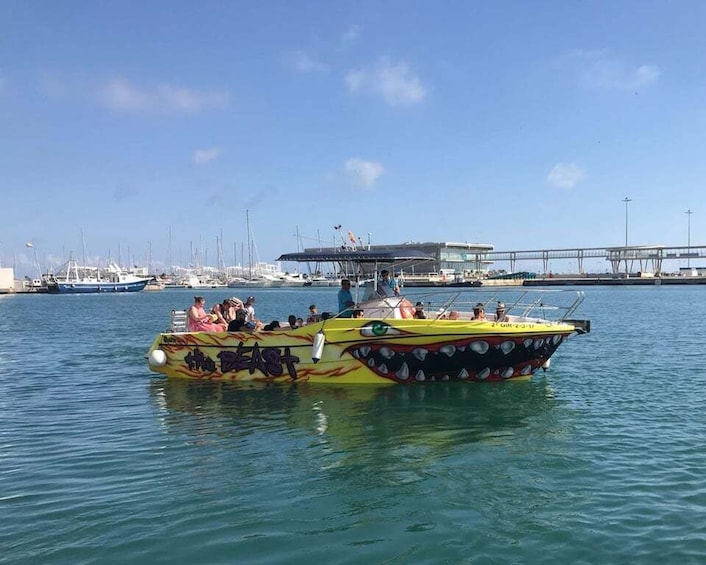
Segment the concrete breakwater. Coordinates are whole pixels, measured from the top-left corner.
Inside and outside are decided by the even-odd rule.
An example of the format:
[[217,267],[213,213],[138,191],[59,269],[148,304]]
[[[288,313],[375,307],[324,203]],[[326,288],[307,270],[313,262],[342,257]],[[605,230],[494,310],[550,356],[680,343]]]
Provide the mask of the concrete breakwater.
[[643,286],[666,285],[695,285],[706,284],[706,276],[652,276],[648,277],[617,275],[557,275],[549,277],[539,277],[529,280],[522,281],[522,286],[591,286],[595,285],[616,286]]

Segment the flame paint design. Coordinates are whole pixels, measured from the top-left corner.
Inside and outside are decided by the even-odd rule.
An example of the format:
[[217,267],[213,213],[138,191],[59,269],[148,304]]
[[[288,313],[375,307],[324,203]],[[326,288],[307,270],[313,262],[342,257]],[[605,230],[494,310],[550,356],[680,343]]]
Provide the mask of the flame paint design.
[[323,327],[326,340],[321,360],[315,364],[311,358],[314,337],[322,327],[321,323],[290,330],[252,333],[244,332],[159,334],[151,349],[163,349],[168,360],[164,366],[149,368],[172,377],[207,380],[327,382],[344,383],[403,383],[437,381],[484,381],[501,380],[534,374],[573,330],[572,325],[525,323],[516,324],[433,322],[426,320],[392,320],[394,326],[385,322],[356,319],[336,319],[327,321]]

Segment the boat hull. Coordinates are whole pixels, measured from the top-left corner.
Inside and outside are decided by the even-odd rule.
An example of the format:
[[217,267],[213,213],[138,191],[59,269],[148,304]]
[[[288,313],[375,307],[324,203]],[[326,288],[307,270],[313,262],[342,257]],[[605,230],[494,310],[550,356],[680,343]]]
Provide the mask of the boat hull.
[[[436,321],[409,319],[384,321],[367,319],[347,319],[337,318],[295,329],[268,332],[162,333],[157,337],[148,353],[148,363],[151,370],[171,377],[215,381],[259,381],[333,383],[408,383],[462,381],[497,381],[530,376],[545,365],[557,348],[575,329],[574,325],[558,323],[506,323],[467,321]],[[324,345],[320,352],[315,345],[319,332],[324,333]]]
[[118,283],[100,282],[58,282],[51,290],[52,292],[63,293],[109,293],[132,292],[142,291],[147,284],[148,280]]

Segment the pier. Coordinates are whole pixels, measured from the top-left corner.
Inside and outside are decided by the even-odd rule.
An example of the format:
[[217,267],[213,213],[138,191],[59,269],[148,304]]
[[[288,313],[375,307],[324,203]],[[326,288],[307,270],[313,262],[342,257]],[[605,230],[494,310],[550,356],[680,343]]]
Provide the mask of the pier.
[[706,265],[706,246],[678,246],[651,245],[647,246],[632,246],[585,248],[552,248],[541,250],[507,251],[490,251],[483,254],[483,259],[494,263],[509,262],[509,271],[513,272],[517,270],[517,262],[522,261],[542,261],[544,274],[549,273],[549,260],[576,260],[578,264],[578,274],[585,274],[583,266],[584,259],[593,258],[604,259],[610,263],[612,273],[634,273],[637,266],[639,272],[650,272],[657,275],[663,273],[663,266],[666,261],[680,260],[703,259]]

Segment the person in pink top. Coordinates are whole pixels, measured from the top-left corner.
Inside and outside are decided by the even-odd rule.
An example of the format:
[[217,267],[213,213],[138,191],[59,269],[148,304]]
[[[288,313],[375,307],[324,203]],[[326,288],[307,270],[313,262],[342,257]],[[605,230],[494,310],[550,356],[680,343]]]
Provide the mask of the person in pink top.
[[226,330],[226,327],[222,324],[214,323],[211,314],[206,313],[204,309],[205,299],[201,296],[194,296],[194,303],[189,309],[187,314],[189,331],[194,332],[202,331],[213,332],[221,332]]

